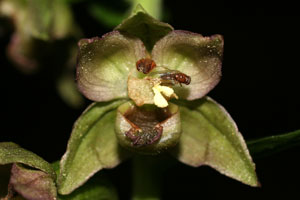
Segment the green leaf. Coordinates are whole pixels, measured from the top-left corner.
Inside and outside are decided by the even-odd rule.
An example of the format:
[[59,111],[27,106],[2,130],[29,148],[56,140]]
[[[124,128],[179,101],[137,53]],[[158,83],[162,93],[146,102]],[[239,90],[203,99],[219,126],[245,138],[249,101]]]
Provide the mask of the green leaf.
[[124,151],[119,146],[114,130],[116,114],[116,109],[120,104],[124,103],[124,99],[116,101],[103,103],[94,103],[90,105],[75,123],[71,136],[68,143],[67,150],[61,161],[61,167],[60,174],[58,178],[58,190],[60,194],[68,194],[80,186],[98,171],[104,168],[112,168],[119,164],[126,156]]
[[250,151],[253,156],[257,157],[261,157],[276,153],[293,147],[298,146],[300,145],[300,130],[296,130],[296,131],[284,134],[266,137],[255,140],[248,141],[247,144]]
[[203,98],[186,104],[178,103],[183,105],[181,108],[182,130],[183,130],[179,144],[176,148],[172,150],[172,154],[182,162],[189,165],[196,167],[203,165],[209,165],[221,173],[251,186],[259,186],[255,171],[255,166],[247,149],[247,147],[242,136],[238,130],[235,123],[225,109],[210,98],[208,96]]
[[31,152],[22,148],[16,144],[15,144],[11,142],[1,142],[0,145],[0,165],[3,165],[15,163],[21,163],[40,170],[50,175],[53,180],[57,179],[56,178],[56,175],[50,164],[44,160],[42,158]]
[[148,14],[146,12],[140,5],[138,5],[129,17],[126,19],[119,25],[114,29],[122,32],[126,32],[141,39],[145,45],[148,50],[151,51],[155,43],[160,39],[169,33],[169,32],[173,30],[172,26],[166,23],[161,22],[152,17]]
[[18,164],[13,164],[11,172],[10,185],[14,188],[12,189],[22,195],[25,199],[34,200],[55,200],[57,195],[57,192],[54,180],[52,179],[51,175],[39,170],[31,169],[27,169]]
[[91,15],[92,16],[97,20],[106,26],[111,28],[115,27],[122,22],[123,18],[124,18],[124,14],[120,12],[118,12],[99,3],[92,3],[92,4],[88,6],[88,10]]
[[77,86],[74,80],[74,75],[68,71],[67,72],[63,72],[57,80],[56,82],[56,86],[61,98],[70,106],[74,108],[78,108],[83,106],[84,102],[83,96],[79,93]]

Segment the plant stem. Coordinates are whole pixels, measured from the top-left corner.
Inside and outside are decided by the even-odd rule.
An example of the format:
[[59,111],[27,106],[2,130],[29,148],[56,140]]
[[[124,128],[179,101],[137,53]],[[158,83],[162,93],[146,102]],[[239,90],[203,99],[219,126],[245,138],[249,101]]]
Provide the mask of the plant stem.
[[132,200],[159,200],[161,196],[162,183],[163,173],[172,163],[164,155],[160,156],[142,156],[138,155],[133,158],[133,193]]

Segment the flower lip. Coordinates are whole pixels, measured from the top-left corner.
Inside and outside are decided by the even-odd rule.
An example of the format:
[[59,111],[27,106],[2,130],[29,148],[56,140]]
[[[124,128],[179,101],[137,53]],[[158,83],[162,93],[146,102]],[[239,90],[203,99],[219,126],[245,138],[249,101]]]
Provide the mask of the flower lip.
[[131,108],[127,110],[124,116],[128,122],[129,123],[130,123],[132,127],[129,131],[125,132],[126,136],[130,138],[132,140],[132,144],[135,145],[142,145],[140,146],[152,144],[158,141],[159,140],[163,131],[163,127],[160,124],[164,122],[166,120],[172,115],[168,109],[162,109],[154,108],[146,109],[139,107],[131,107]]
[[141,107],[135,106],[133,102],[128,102],[118,107],[118,109],[115,130],[120,144],[127,149],[146,154],[156,154],[163,150],[175,145],[179,140],[181,133],[180,112],[179,114],[178,106],[171,104],[166,108],[158,108],[153,105],[145,105]]

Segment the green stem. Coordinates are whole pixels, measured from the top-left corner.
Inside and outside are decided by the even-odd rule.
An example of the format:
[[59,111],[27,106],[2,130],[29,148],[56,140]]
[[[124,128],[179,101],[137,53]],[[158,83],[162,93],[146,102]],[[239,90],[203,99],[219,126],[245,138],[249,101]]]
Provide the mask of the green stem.
[[132,200],[157,200],[161,199],[162,183],[163,174],[165,170],[175,163],[173,159],[168,156],[163,154],[158,156],[144,156],[138,155],[133,158],[133,195]]

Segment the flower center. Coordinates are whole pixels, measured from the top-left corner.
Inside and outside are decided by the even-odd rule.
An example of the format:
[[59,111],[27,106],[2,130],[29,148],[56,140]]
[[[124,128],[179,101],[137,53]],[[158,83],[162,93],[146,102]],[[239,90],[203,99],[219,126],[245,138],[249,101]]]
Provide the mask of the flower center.
[[136,62],[136,66],[137,74],[133,72],[129,75],[128,82],[128,94],[131,99],[135,102],[137,106],[141,106],[145,104],[154,104],[160,108],[164,108],[168,106],[168,100],[172,98],[179,99],[172,87],[179,84],[181,87],[183,83],[184,84],[189,85],[191,81],[191,77],[177,70],[171,70],[166,67],[158,66],[155,61],[149,58],[142,58]]

